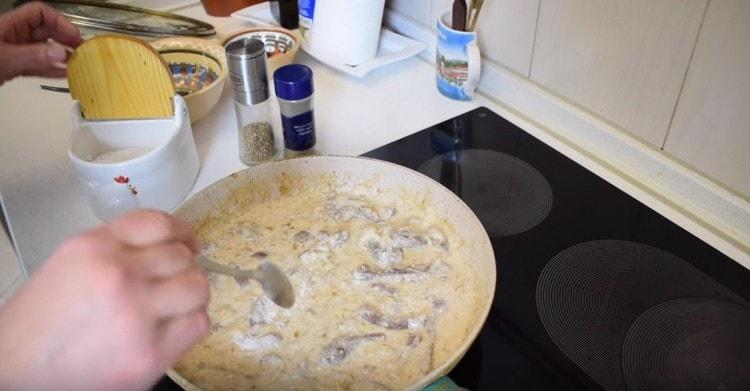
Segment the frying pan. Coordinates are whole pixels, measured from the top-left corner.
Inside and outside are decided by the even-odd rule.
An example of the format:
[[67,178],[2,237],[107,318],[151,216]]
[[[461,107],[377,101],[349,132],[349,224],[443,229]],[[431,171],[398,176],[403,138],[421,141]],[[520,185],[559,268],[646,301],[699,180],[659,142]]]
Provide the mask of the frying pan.
[[[487,234],[477,217],[457,196],[437,182],[415,171],[395,164],[368,158],[336,156],[316,156],[262,164],[231,175],[211,185],[184,202],[173,214],[195,226],[205,218],[217,212],[219,205],[226,205],[233,191],[239,191],[253,185],[275,187],[263,192],[277,198],[283,177],[298,176],[311,179],[332,176],[339,187],[364,191],[373,199],[380,200],[401,195],[425,196],[429,207],[440,217],[451,223],[453,227],[452,242],[457,240],[464,243],[456,250],[461,251],[461,257],[475,269],[476,281],[471,281],[478,288],[477,303],[464,303],[475,308],[472,325],[461,343],[444,362],[440,363],[430,372],[411,384],[407,389],[418,390],[446,374],[459,362],[477,336],[489,312],[494,294],[496,279],[496,267],[494,254]],[[187,390],[199,390],[197,386],[190,383],[173,369],[168,374],[176,383]]]

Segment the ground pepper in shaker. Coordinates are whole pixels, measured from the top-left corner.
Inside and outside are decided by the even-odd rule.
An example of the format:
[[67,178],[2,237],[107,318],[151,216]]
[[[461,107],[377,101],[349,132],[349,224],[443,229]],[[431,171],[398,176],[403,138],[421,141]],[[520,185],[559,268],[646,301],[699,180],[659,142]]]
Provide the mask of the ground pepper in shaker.
[[240,39],[226,46],[226,51],[230,81],[234,92],[235,110],[238,124],[239,156],[243,163],[250,165],[271,161],[279,159],[283,152],[283,136],[279,127],[274,128],[266,65],[266,53],[264,43],[258,39]]
[[316,142],[314,119],[312,107],[313,103],[313,74],[311,69],[304,65],[298,64],[292,64],[279,68],[273,75],[276,94],[279,102],[285,147],[287,157],[303,156],[315,153],[314,147]]

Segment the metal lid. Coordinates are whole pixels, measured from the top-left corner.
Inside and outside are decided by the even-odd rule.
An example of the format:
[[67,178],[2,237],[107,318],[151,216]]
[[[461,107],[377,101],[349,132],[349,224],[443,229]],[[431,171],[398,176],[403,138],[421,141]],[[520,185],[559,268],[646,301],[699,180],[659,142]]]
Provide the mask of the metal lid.
[[265,46],[262,40],[251,38],[243,38],[227,45],[225,49],[227,57],[236,60],[244,60],[253,59],[266,54]]
[[266,64],[266,56],[265,45],[261,40],[248,38],[244,38],[228,44],[225,48],[228,67],[228,74],[234,93],[235,101],[248,105],[263,102],[269,98],[269,91]]
[[[120,4],[97,1],[81,0],[45,0],[44,3],[58,10],[74,24],[80,27],[127,34],[150,36],[170,36],[174,35],[187,36],[210,36],[216,34],[213,26],[207,23],[180,15]],[[14,3],[14,7],[31,1],[29,0],[18,0]]]

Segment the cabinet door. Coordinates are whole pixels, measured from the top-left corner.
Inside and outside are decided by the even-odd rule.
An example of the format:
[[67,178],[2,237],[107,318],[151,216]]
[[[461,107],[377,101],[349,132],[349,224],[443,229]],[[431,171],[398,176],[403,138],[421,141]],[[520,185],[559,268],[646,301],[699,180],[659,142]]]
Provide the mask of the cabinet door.
[[705,174],[750,199],[750,0],[712,0],[709,5],[703,25],[688,72],[685,83],[665,145],[665,151],[686,162]]
[[597,114],[656,147],[662,147],[705,11],[706,0],[541,0],[535,44],[531,68],[531,79],[553,92],[559,94]]

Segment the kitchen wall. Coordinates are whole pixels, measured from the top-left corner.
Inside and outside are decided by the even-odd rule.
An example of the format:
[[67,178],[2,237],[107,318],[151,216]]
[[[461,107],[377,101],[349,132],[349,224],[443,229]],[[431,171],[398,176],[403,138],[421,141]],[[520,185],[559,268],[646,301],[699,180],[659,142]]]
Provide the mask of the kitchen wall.
[[[750,44],[750,0],[486,0],[478,25],[479,43],[485,60],[502,66],[531,81],[673,157],[750,200]],[[388,0],[388,7],[434,30],[437,16],[451,9],[452,0]]]

